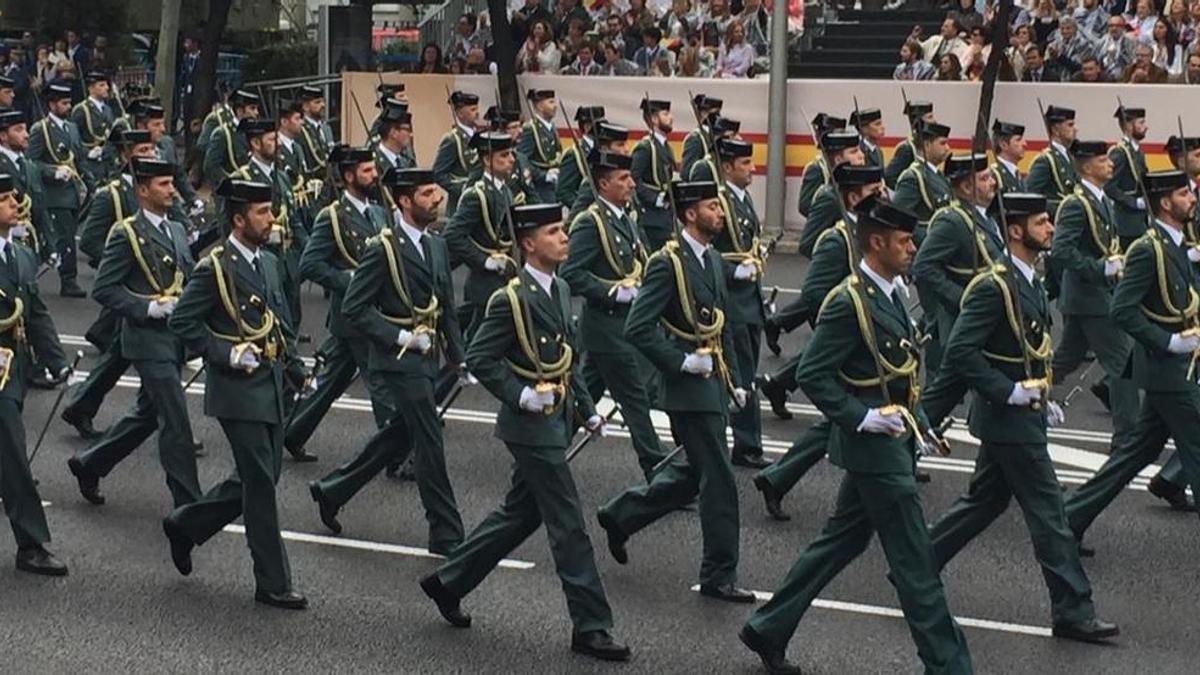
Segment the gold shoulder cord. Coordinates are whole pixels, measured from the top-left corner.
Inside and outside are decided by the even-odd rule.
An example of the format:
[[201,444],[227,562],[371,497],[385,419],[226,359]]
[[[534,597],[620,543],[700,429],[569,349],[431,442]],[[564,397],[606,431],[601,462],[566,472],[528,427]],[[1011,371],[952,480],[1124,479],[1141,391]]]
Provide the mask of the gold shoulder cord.
[[464,180],[469,177],[469,167],[465,157],[464,149],[461,137],[458,131],[457,125],[448,132],[454,142],[456,149],[456,153],[458,157],[459,164],[467,175],[463,177]]
[[48,153],[56,166],[64,168],[68,171],[72,179],[82,181],[75,167],[75,159],[73,153],[69,149],[64,157],[60,157],[55,150],[50,134],[48,118],[43,118],[40,122],[43,135]]
[[[1014,299],[1005,275],[1008,268],[1001,262],[973,278],[964,291],[960,307],[965,307],[970,294],[985,281],[991,281],[995,283],[1001,294],[1007,320],[1011,332],[1019,346],[1031,360],[1043,363],[1044,373],[1043,378],[1035,378],[1035,382],[1046,388],[1052,380],[1051,360],[1053,352],[1049,332],[1043,329],[1041,333],[1042,339],[1040,344],[1035,347],[1030,342],[1018,319],[1015,304],[1020,299]],[[1025,360],[1023,355],[1007,355],[981,349],[985,357],[997,361],[1016,364],[1024,364]]]
[[304,136],[305,142],[317,163],[322,165],[326,163],[326,159],[324,158],[323,154],[319,152],[312,138],[312,136],[307,124],[301,123],[301,130]]
[[822,154],[818,154],[817,158],[814,160],[822,174],[823,185],[830,183],[831,173]]
[[[835,236],[840,236],[846,249],[847,263],[847,267],[848,273],[853,271],[854,267],[854,258],[849,243],[849,234],[848,229],[844,220],[839,219],[833,227],[822,232],[814,246],[814,250],[827,238]],[[825,301],[823,299],[822,308]]]
[[1058,194],[1062,195],[1066,194],[1066,189],[1062,181],[1053,147],[1048,145],[1041,153],[1046,159],[1057,189]]
[[1109,237],[1106,242],[1102,236],[1095,212],[1086,195],[1082,186],[1076,186],[1073,194],[1080,202],[1087,217],[1092,238],[1094,243],[1099,250],[1106,253],[1108,259],[1119,258],[1121,254],[1119,240],[1115,237]]
[[163,256],[162,263],[174,267],[174,274],[172,282],[165,287],[150,267],[144,255],[141,246],[146,242],[139,237],[133,227],[133,218],[129,217],[119,222],[117,226],[123,230],[135,259],[144,277],[155,293],[150,295],[141,294],[128,291],[137,297],[148,300],[163,301],[178,298],[181,294],[183,286],[183,275],[175,261],[168,256]]
[[[18,344],[24,343],[26,339],[23,314],[24,307],[23,300],[17,296],[13,301],[13,311],[8,317],[0,317],[0,335],[12,331],[14,341]],[[15,356],[15,350],[7,348],[0,347],[0,355],[5,356],[5,364],[0,370],[0,391],[5,388],[9,379]],[[7,298],[6,293],[0,289],[0,300]]]
[[247,323],[236,307],[236,288],[230,288],[226,282],[226,277],[220,261],[223,251],[223,247],[218,246],[209,253],[209,259],[213,269],[219,298],[228,317],[239,326],[240,335],[230,335],[221,333],[209,327],[210,332],[219,339],[232,342],[244,349],[241,345],[252,345],[269,360],[273,360],[282,355],[284,343],[273,334],[276,329],[276,319],[272,310],[256,295],[250,296],[249,303],[258,305],[262,312],[262,324],[256,327]]
[[508,253],[513,243],[503,238],[492,221],[484,187],[483,178],[474,184],[471,189],[476,195],[480,204],[480,212],[485,232],[490,239],[494,247],[482,244],[477,241],[472,237],[467,237],[475,247],[490,257],[501,257],[515,269],[521,269]]
[[415,326],[424,332],[434,332],[440,312],[439,307],[439,301],[436,293],[431,293],[428,305],[424,307],[417,307],[400,277],[399,267],[396,257],[401,254],[396,251],[392,242],[394,232],[390,229],[383,229],[378,237],[378,241],[384,250],[392,286],[401,301],[412,314],[408,317],[393,317],[379,312],[390,323],[400,326]]
[[664,317],[660,317],[660,324],[672,335],[679,339],[695,344],[697,353],[711,355],[717,372],[729,394],[733,395],[735,388],[728,365],[724,357],[721,335],[725,324],[725,314],[720,308],[712,307],[713,321],[710,325],[702,323],[692,312],[693,303],[677,240],[671,239],[651,257],[663,256],[672,265],[678,300],[688,328],[684,329],[674,325]]
[[549,388],[557,392],[555,405],[544,409],[544,414],[551,415],[560,407],[565,400],[570,384],[573,353],[571,345],[565,341],[559,341],[561,355],[558,360],[548,363],[541,361],[540,356],[534,346],[535,342],[530,326],[525,325],[521,308],[519,293],[522,284],[519,277],[514,277],[502,288],[495,292],[504,294],[509,303],[518,346],[524,356],[535,367],[534,371],[520,366],[506,357],[506,363],[513,373],[522,378],[535,382],[539,391]]
[[123,212],[119,190],[117,182],[122,179],[119,178],[109,183],[108,188],[113,204],[114,214],[114,222],[119,222],[125,219]]
[[537,128],[540,123],[535,119],[531,119],[528,123],[533,134],[535,147],[541,162],[540,166],[537,162],[533,162],[538,168],[547,169],[554,168],[555,164],[560,158],[556,157],[552,159],[547,158],[544,150],[542,146],[541,135]]
[[937,210],[931,218],[930,223],[931,228],[940,215],[947,213],[952,213],[958,216],[972,238],[979,253],[982,264],[981,268],[968,268],[946,265],[945,268],[952,273],[970,278],[991,268],[994,262],[987,250],[985,235],[980,228],[976,227],[973,219],[960,203],[955,202]]
[[752,237],[750,247],[747,249],[742,246],[742,235],[733,205],[729,200],[728,191],[722,190],[718,194],[719,201],[726,218],[727,230],[734,251],[721,253],[721,259],[739,264],[748,262],[754,264],[757,273],[749,280],[754,281],[762,276],[765,263],[760,254],[761,249],[759,237],[756,231]]
[[1152,311],[1144,303],[1139,306],[1143,314],[1154,321],[1170,325],[1185,325],[1188,321],[1196,318],[1200,309],[1200,297],[1192,287],[1188,289],[1188,305],[1180,309],[1174,302],[1171,296],[1169,282],[1167,275],[1167,263],[1165,259],[1164,243],[1156,229],[1151,228],[1140,238],[1132,246],[1145,245],[1151,246],[1154,254],[1157,271],[1157,279],[1160,298],[1169,315],[1162,315]]
[[[875,332],[865,306],[865,300],[860,289],[859,277],[852,275],[827,296],[822,306],[830,302],[838,289],[844,289],[853,304],[861,336],[865,345],[879,356],[879,361],[883,368],[885,383],[901,378],[907,378],[909,383],[907,406],[902,407],[902,414],[907,413],[911,418],[911,411],[916,405],[920,395],[919,372],[919,361],[915,356],[913,347],[901,345],[906,354],[905,361],[897,366],[878,350]],[[839,371],[839,377],[845,382],[855,387],[864,389],[881,386],[880,377],[874,377],[859,379],[848,376],[844,371]],[[911,426],[915,430],[917,425],[913,422]]]
[[359,265],[359,261],[348,249],[342,235],[338,213],[338,202],[335,202],[325,207],[329,214],[331,232],[334,239],[335,245],[343,259],[347,263],[351,269],[357,269]]
[[634,287],[640,285],[643,272],[643,264],[641,258],[644,254],[640,244],[637,240],[632,241],[634,256],[630,269],[626,270],[613,249],[609,237],[607,225],[603,216],[603,210],[598,203],[592,203],[585,212],[576,217],[577,220],[585,214],[590,214],[596,226],[597,234],[605,260],[612,271],[618,278],[614,279],[605,278],[589,272],[591,276],[601,282],[611,284],[608,295],[614,295],[620,287]]
[[92,143],[84,143],[84,146],[90,148],[103,145],[105,141],[97,135],[95,131],[92,116],[88,102],[85,100],[76,105],[77,108],[82,107],[86,127],[89,135],[92,139]]

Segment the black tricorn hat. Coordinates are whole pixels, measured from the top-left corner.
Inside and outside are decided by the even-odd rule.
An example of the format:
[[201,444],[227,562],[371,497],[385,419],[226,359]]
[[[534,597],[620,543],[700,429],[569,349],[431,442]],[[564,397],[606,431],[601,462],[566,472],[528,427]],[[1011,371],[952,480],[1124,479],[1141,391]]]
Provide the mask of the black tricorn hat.
[[265,183],[251,181],[233,178],[225,178],[217,188],[216,194],[225,199],[227,204],[267,203],[272,201],[272,193],[271,186]]
[[528,230],[563,221],[562,206],[556,203],[546,204],[519,205],[511,207],[511,213],[513,226],[516,231]]
[[952,181],[968,177],[974,172],[982,171],[988,168],[988,156],[984,153],[972,153],[968,154],[951,155],[944,161],[943,174]]
[[701,182],[674,182],[671,186],[674,203],[680,209],[693,204],[710,199],[716,199],[718,195],[718,188],[716,183],[711,181]]
[[1158,195],[1167,193],[1189,186],[1189,178],[1184,172],[1176,170],[1152,172],[1144,173],[1144,183],[1146,191],[1152,195]]
[[397,188],[416,187],[436,183],[435,176],[433,170],[416,168],[400,169],[392,167],[385,172],[382,178],[382,183],[388,187]]
[[1044,194],[1009,192],[998,195],[1003,201],[1004,212],[1007,217],[1023,217],[1040,214],[1047,211],[1047,201]]
[[914,232],[918,223],[918,217],[912,212],[892,204],[876,195],[872,195],[857,204],[855,210],[858,217],[857,224],[861,226],[869,226],[906,232]]
[[1078,160],[1087,159],[1107,154],[1108,148],[1107,142],[1101,141],[1076,140],[1069,149],[1073,157]]
[[131,162],[132,174],[136,179],[148,179],[158,177],[174,176],[174,164],[159,159],[134,157]]
[[875,165],[855,165],[845,162],[838,165],[833,172],[834,178],[840,188],[855,187],[877,183],[883,181],[883,168]]
[[721,160],[726,161],[738,158],[749,157],[753,156],[753,144],[739,139],[721,138],[717,143]]

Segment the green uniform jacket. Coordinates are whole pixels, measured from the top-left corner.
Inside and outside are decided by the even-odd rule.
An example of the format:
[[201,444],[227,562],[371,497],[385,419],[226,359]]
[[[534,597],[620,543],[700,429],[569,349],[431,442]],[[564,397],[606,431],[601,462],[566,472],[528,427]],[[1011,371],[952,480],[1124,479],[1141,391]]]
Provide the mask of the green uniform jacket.
[[70,177],[60,180],[54,176],[60,164],[70,165],[78,169],[77,159],[84,154],[78,131],[72,122],[65,121],[63,127],[51,122],[48,116],[30,126],[29,148],[26,153],[27,159],[34,161],[39,167],[46,197],[46,208],[75,209],[79,207],[81,202],[82,177]]
[[931,166],[925,160],[917,159],[899,175],[891,202],[896,205],[914,212],[917,216],[920,223],[926,225],[937,210],[947,205],[951,201],[953,192],[949,182],[942,173]]
[[55,240],[46,206],[46,195],[39,167],[28,158],[22,158],[20,168],[5,153],[0,153],[0,172],[12,176],[16,190],[16,199],[20,204],[27,195],[30,200],[29,224],[34,228],[34,238],[30,239],[27,232],[26,242],[38,253]]
[[270,185],[272,190],[272,207],[276,217],[275,226],[283,228],[282,245],[268,245],[268,249],[279,258],[283,252],[289,257],[294,256],[297,265],[301,254],[306,247],[309,237],[308,228],[304,226],[302,211],[297,205],[286,170],[279,160],[274,165],[269,176],[256,162],[250,161],[238,168],[234,175],[247,180]]
[[727,322],[757,326],[761,326],[765,320],[762,294],[761,277],[750,280],[739,280],[734,278],[734,272],[740,261],[751,255],[757,259],[760,254],[761,225],[748,192],[740,200],[734,193],[733,189],[726,186],[720,195],[726,225],[714,240],[713,246],[721,254],[725,270],[725,281],[728,292],[726,316]]
[[810,212],[814,198],[818,189],[823,186],[828,184],[830,179],[830,172],[827,162],[823,156],[819,156],[804,167],[799,193],[798,211],[807,218]]
[[[188,347],[189,352],[202,354],[207,366],[205,386],[205,414],[216,418],[275,424],[281,424],[286,418],[283,407],[285,396],[284,381],[286,368],[292,387],[298,388],[303,380],[303,369],[294,351],[293,338],[285,322],[279,319],[287,303],[278,282],[277,260],[269,251],[259,250],[260,275],[227,241],[223,246],[216,247],[201,259],[169,321],[169,327]],[[274,341],[278,354],[274,360],[267,360],[265,354],[260,355],[261,366],[251,372],[230,367],[231,350],[240,341],[238,328],[226,307],[219,289],[214,259],[219,260],[224,284],[230,300],[236,302],[243,324],[256,328],[264,325],[264,317],[268,311],[276,315],[275,329],[265,338],[256,342],[261,349],[268,339]]]
[[529,172],[528,182],[530,203],[556,203],[555,184],[547,180],[547,173],[551,170],[559,168],[561,161],[561,144],[553,124],[547,125],[541,120],[536,118],[525,123],[517,143],[516,151],[525,161],[525,167]]
[[[913,263],[912,272],[922,305],[928,312],[939,312],[951,319],[958,315],[963,291],[975,276],[1003,259],[1006,252],[1004,243],[1000,238],[999,225],[989,217],[982,216],[977,209],[956,200],[950,205],[939,210],[932,219],[926,236]],[[949,322],[944,327],[949,330]]]
[[654,238],[649,235],[654,232],[660,239],[665,239],[674,226],[674,218],[669,191],[674,174],[675,161],[673,151],[668,144],[659,141],[655,135],[649,134],[638,142],[631,155],[631,172],[635,181],[637,199],[639,206],[639,224],[648,242]]
[[968,418],[972,434],[984,441],[1011,444],[1034,444],[1035,449],[1046,442],[1046,423],[1044,410],[1006,404],[1014,385],[1026,379],[1021,350],[1014,327],[1018,324],[1015,302],[1019,300],[1026,348],[1035,351],[1044,346],[1045,359],[1031,358],[1031,378],[1045,377],[1050,355],[1049,348],[1051,321],[1048,300],[1040,283],[1035,287],[1017,270],[1005,268],[1012,263],[1003,263],[981,274],[972,281],[963,299],[961,312],[946,343],[944,359],[964,378],[975,393]]
[[14,244],[5,252],[10,259],[6,262],[0,260],[0,322],[4,322],[14,314],[17,298],[23,305],[22,315],[25,337],[23,341],[17,342],[15,325],[0,331],[0,347],[14,351],[7,384],[0,391],[0,398],[17,401],[19,407],[25,397],[26,385],[32,374],[32,365],[35,361],[57,373],[68,365],[59,342],[57,330],[50,314],[39,293],[37,282],[38,258],[31,249],[21,244]]
[[[464,362],[465,347],[456,315],[448,250],[444,240],[438,235],[427,231],[422,238],[426,258],[417,249],[412,241],[398,228],[385,230],[370,240],[359,266],[347,289],[342,306],[343,317],[370,338],[369,367],[373,370],[389,371],[434,378],[439,370],[438,355],[444,352],[448,363]],[[437,303],[436,316],[422,324],[436,330],[435,347],[426,355],[409,349],[399,358],[401,347],[396,343],[400,329],[414,331],[412,305],[427,309],[435,296]],[[403,299],[397,287],[405,289]]]
[[1070,158],[1051,144],[1043,150],[1033,161],[1025,183],[1028,190],[1043,195],[1047,198],[1049,211],[1055,212],[1061,200],[1071,193],[1079,182],[1079,177]]
[[895,189],[901,173],[916,159],[912,137],[910,136],[895,146],[892,156],[884,168],[884,177],[885,185],[890,189]]
[[836,286],[844,281],[850,273],[852,263],[850,257],[851,251],[847,244],[849,237],[848,231],[843,221],[838,220],[836,224],[822,233],[817,242],[805,276],[799,303],[795,308],[796,316],[791,322],[793,329],[804,322],[808,322],[815,328],[821,305]]
[[313,281],[329,291],[331,296],[326,325],[332,335],[342,338],[360,337],[358,330],[344,318],[341,309],[344,295],[370,238],[376,236],[388,223],[388,216],[382,208],[371,203],[364,213],[360,213],[347,197],[343,197],[321,210],[315,219],[311,236],[301,256],[300,263],[301,279]]
[[231,125],[236,126],[236,119],[231,107],[225,104],[221,104],[205,116],[199,133],[196,139],[196,148],[201,154],[200,158],[203,162],[203,153],[207,149],[209,140],[216,129],[223,125]]
[[331,148],[335,142],[330,125],[326,121],[315,122],[304,115],[301,126],[301,135],[298,140],[305,155],[307,163],[311,167],[323,170],[328,162],[328,156]]
[[710,150],[707,137],[710,132],[707,125],[703,125],[702,129],[694,129],[685,136],[682,146],[682,154],[680,176],[690,176],[694,165],[710,155]]
[[[807,396],[834,425],[828,448],[829,458],[836,465],[848,471],[873,474],[912,472],[915,460],[913,435],[908,429],[899,437],[856,431],[870,409],[884,404],[878,384],[854,387],[845,378],[868,382],[876,377],[875,362],[863,338],[859,315],[850,288],[856,278],[862,291],[855,290],[868,310],[874,338],[884,359],[897,366],[914,356],[901,346],[902,340],[915,345],[916,340],[911,320],[864,274],[841,282],[827,297],[797,370],[797,381]],[[901,376],[888,384],[893,402],[905,404],[916,381]],[[920,425],[928,424],[919,405],[912,412]]]
[[101,159],[93,160],[86,157],[86,151],[96,147],[104,148],[117,117],[107,102],[98,109],[88,96],[82,101],[76,104],[71,111],[70,118],[78,130],[85,153],[77,157],[77,163],[91,179],[90,184],[101,182],[109,179],[113,168],[102,153]]
[[165,133],[160,139],[156,147],[160,159],[174,165],[175,173],[174,184],[179,196],[188,208],[197,199],[197,195],[187,176],[185,164],[180,158],[173,137]]
[[463,290],[464,298],[468,303],[480,305],[488,301],[492,293],[506,283],[510,270],[500,273],[489,270],[485,267],[486,260],[494,253],[511,255],[512,242],[509,237],[508,227],[509,209],[514,199],[507,186],[499,188],[487,177],[483,177],[463,192],[459,205],[443,233],[454,264],[465,264],[470,269]]
[[[582,213],[596,201],[595,192],[589,179],[584,178],[577,190],[572,205],[565,220],[568,225],[568,231],[571,223]],[[636,192],[631,195],[626,208],[626,214],[637,226],[640,212]],[[639,235],[647,245],[642,228],[638,226]]]
[[103,255],[106,242],[115,224],[137,213],[138,204],[133,185],[124,175],[120,175],[95,190],[87,208],[80,231],[79,249],[98,265]]
[[1087,316],[1108,316],[1113,284],[1104,274],[1105,258],[1112,252],[1119,252],[1116,228],[1112,225],[1111,204],[1107,198],[1099,200],[1081,184],[1074,192],[1063,200],[1055,217],[1055,233],[1051,254],[1055,266],[1063,270],[1062,289],[1058,299],[1059,310],[1063,313]]
[[1000,193],[1027,192],[1025,181],[1018,173],[1014,173],[1008,169],[1005,165],[1000,162],[993,162],[990,167],[990,171],[997,182],[998,189]]
[[469,147],[470,137],[457,123],[454,128],[447,132],[442,138],[439,144],[432,169],[436,181],[447,193],[446,215],[448,219],[457,207],[460,196],[465,188],[482,176],[482,166],[476,149]]
[[1176,246],[1162,224],[1155,224],[1129,248],[1123,275],[1116,288],[1112,302],[1111,315],[1115,323],[1134,338],[1136,345],[1132,355],[1133,378],[1138,386],[1149,391],[1166,392],[1189,391],[1197,386],[1186,378],[1192,355],[1173,355],[1167,350],[1171,335],[1183,331],[1192,325],[1183,319],[1184,311],[1197,297],[1197,275],[1182,246]]
[[570,209],[574,203],[579,186],[590,174],[584,164],[587,155],[595,144],[590,136],[585,135],[579,138],[585,152],[580,151],[579,145],[574,145],[565,151],[562,160],[559,177],[555,189],[556,200],[565,207]]
[[234,125],[222,125],[215,130],[211,136],[204,156],[203,175],[208,185],[215,190],[223,180],[249,160],[249,146],[244,134],[240,133]]
[[803,255],[811,257],[816,243],[822,234],[840,220],[842,214],[837,201],[838,197],[832,185],[826,184],[819,187],[813,198],[809,212],[804,224],[799,244],[799,252]]
[[[185,280],[191,274],[193,262],[188,245],[186,230],[178,223],[167,220],[162,223],[170,233],[169,238],[146,219],[144,212],[139,211],[113,228],[107,239],[92,293],[98,302],[120,315],[122,356],[130,360],[179,362],[183,355],[181,340],[167,328],[167,321],[160,319],[151,319],[148,315],[149,304],[161,291],[169,288],[179,273]],[[135,240],[129,238],[125,225],[132,229]],[[134,256],[139,249],[144,267]]]
[[522,389],[536,385],[535,379],[523,376],[514,371],[514,365],[528,373],[536,370],[518,338],[515,321],[520,321],[524,333],[531,334],[529,345],[543,363],[558,362],[565,354],[565,349],[575,349],[575,334],[570,315],[570,289],[565,281],[554,278],[555,299],[546,294],[528,272],[523,272],[510,282],[521,306],[528,304],[532,327],[525,326],[525,311],[520,309],[514,314],[506,289],[500,289],[489,298],[486,314],[470,343],[466,357],[469,370],[502,404],[495,427],[495,436],[505,442],[527,446],[564,447],[569,441],[576,419],[587,419],[596,413],[579,371],[578,354],[573,352],[569,367],[569,386],[562,403],[551,416],[522,410],[519,403]]
[[716,180],[715,162],[711,156],[705,155],[693,163],[688,171],[681,173],[681,178],[694,182],[711,182]]
[[859,146],[865,158],[867,166],[876,166],[881,168],[885,168],[882,151],[880,147],[868,144],[866,140],[861,140]]
[[559,272],[574,294],[585,298],[579,324],[583,349],[590,353],[618,353],[628,346],[624,336],[625,322],[632,303],[617,303],[615,298],[619,282],[625,278],[640,280],[647,258],[647,244],[643,241],[635,223],[626,212],[621,219],[602,203],[594,203],[573,219],[570,227],[569,256]]
[[[641,290],[627,317],[625,331],[626,340],[644,354],[663,374],[663,390],[660,402],[663,411],[725,413],[728,396],[714,360],[714,373],[707,378],[682,372],[681,368],[687,354],[696,351],[697,343],[665,332],[662,327],[664,323],[692,333],[692,324],[686,317],[691,311],[680,298],[678,278],[672,257],[680,261],[684,285],[695,302],[701,323],[711,324],[717,311],[726,312],[728,299],[720,254],[711,247],[705,252],[706,260],[703,269],[687,243],[677,238],[669,242],[651,257],[647,265]],[[721,332],[720,341],[733,382],[739,382],[731,332],[727,327]]]
[[1103,188],[1105,192],[1114,205],[1114,221],[1117,233],[1123,241],[1130,242],[1143,234],[1146,230],[1148,213],[1143,204],[1139,209],[1138,202],[1142,195],[1139,187],[1141,180],[1147,170],[1145,157],[1142,149],[1133,147],[1131,139],[1124,138],[1110,149],[1109,156],[1113,163],[1113,175]]

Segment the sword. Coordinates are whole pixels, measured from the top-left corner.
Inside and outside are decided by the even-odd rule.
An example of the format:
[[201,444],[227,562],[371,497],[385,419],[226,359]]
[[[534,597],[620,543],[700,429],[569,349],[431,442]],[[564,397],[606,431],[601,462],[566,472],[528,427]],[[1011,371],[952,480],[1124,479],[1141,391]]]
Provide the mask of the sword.
[[661,460],[652,467],[647,478],[647,483],[651,482],[661,471],[667,467],[676,456],[684,450],[684,444],[679,444]]
[[[571,447],[567,450],[565,458],[568,463],[581,451],[597,434],[585,430],[585,434],[578,440],[573,443]],[[608,423],[621,408],[614,403],[613,407],[610,410],[603,418],[603,423]]]
[[70,377],[76,371],[77,367],[83,356],[83,351],[77,351],[74,359],[68,369],[67,380],[59,392],[47,418],[39,434],[34,450],[30,455],[27,464],[31,466],[34,459],[37,455],[39,451],[49,427],[67,391]]
[[183,391],[185,395],[191,386],[207,368],[207,362],[205,362],[189,379],[183,386]]
[[[302,385],[300,391],[296,392],[292,408],[289,412],[283,428],[285,430],[289,428],[298,410],[304,389],[310,379],[306,378],[305,382]],[[319,351],[314,356],[314,365],[311,371],[310,377],[315,378],[323,365],[325,360],[325,355]]]
[[438,416],[439,420],[444,419],[446,413],[465,387],[462,378],[459,378],[454,385],[441,404]]

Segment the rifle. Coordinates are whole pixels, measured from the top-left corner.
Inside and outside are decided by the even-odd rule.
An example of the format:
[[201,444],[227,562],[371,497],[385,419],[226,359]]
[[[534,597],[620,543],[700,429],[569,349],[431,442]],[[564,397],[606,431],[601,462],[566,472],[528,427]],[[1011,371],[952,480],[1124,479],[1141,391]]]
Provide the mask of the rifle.
[[46,420],[41,429],[33,451],[30,455],[28,460],[27,465],[31,465],[39,451],[49,427],[69,387],[70,378],[76,371],[77,367],[83,356],[82,351],[77,351],[73,360],[68,369],[67,377],[58,393],[55,401]]
[[[1145,224],[1147,228],[1153,226],[1153,223],[1150,196],[1145,188],[1143,179],[1139,167],[1131,165],[1130,170],[1135,179],[1136,188],[1140,197],[1144,199],[1146,207],[1145,220]],[[1124,114],[1125,109],[1120,96],[1117,96],[1120,115],[1120,121],[1122,125],[1125,123]],[[1182,144],[1185,141],[1181,131],[1180,139]],[[1186,148],[1185,150],[1185,159],[1186,157]]]

